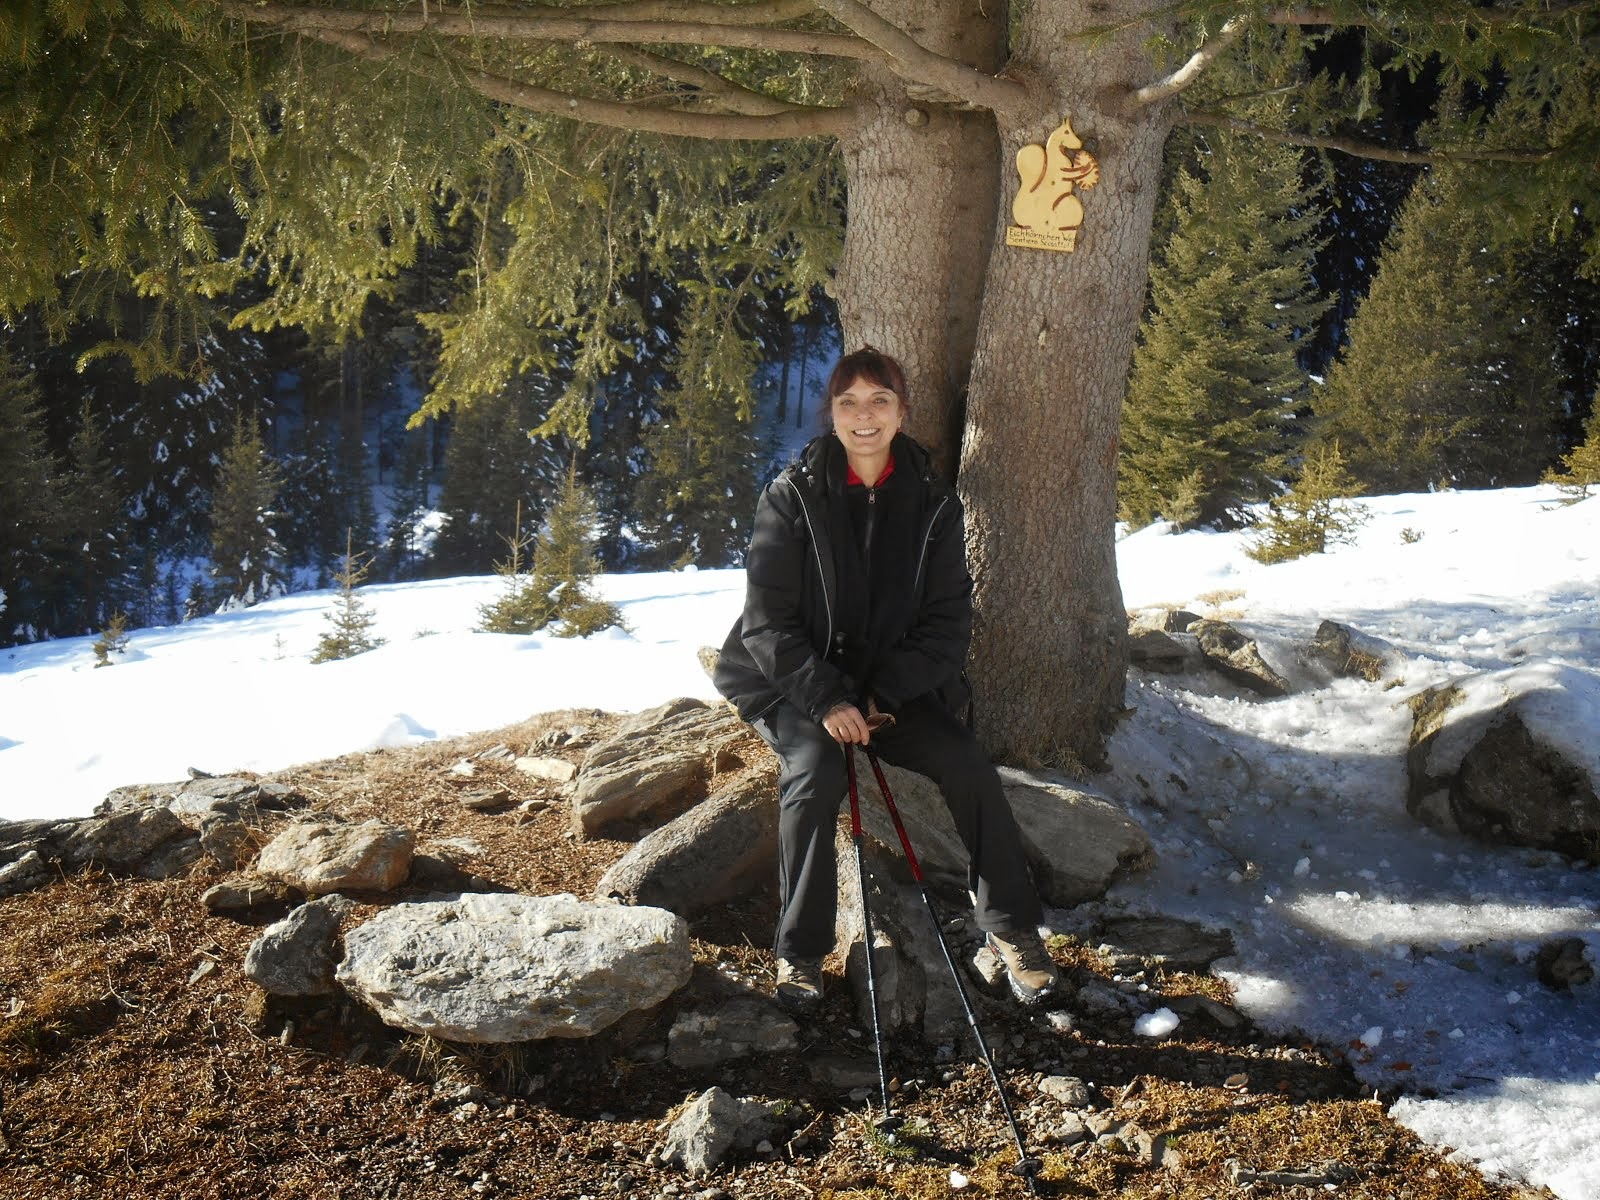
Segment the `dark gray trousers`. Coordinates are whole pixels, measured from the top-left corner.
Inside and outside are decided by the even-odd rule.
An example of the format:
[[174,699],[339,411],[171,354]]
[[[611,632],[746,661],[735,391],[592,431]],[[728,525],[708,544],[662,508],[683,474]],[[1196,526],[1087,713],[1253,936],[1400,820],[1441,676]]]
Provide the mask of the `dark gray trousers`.
[[[1043,913],[1028,874],[1018,828],[995,770],[966,726],[935,700],[920,699],[896,713],[897,723],[874,732],[871,746],[883,761],[917,772],[937,783],[970,857],[969,889],[976,894],[976,917],[981,930],[1001,933],[1037,925]],[[779,958],[819,958],[833,949],[837,885],[835,828],[848,785],[843,747],[805,713],[784,700],[752,724],[779,758],[779,913],[774,949]],[[858,773],[871,777],[864,755],[858,757]],[[915,849],[915,830],[907,830]]]

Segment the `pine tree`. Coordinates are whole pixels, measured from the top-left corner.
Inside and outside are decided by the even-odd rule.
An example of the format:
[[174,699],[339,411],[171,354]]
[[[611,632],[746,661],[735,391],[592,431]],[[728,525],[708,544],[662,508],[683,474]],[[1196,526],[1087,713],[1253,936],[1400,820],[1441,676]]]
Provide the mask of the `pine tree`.
[[1586,424],[1586,439],[1560,459],[1561,470],[1552,469],[1546,472],[1543,480],[1558,485],[1572,502],[1587,499],[1590,488],[1600,486],[1600,392],[1597,392],[1591,415]]
[[418,526],[432,507],[431,471],[428,460],[428,437],[419,431],[405,435],[395,471],[395,481],[391,490],[389,512],[385,530],[384,554],[390,578],[400,580],[417,578],[420,569],[421,547]]
[[641,479],[637,499],[641,535],[648,548],[642,560],[647,567],[725,566],[737,563],[749,539],[749,525],[758,490],[758,469],[763,456],[753,423],[754,396],[748,382],[736,389],[718,381],[753,378],[757,366],[741,340],[718,335],[704,322],[692,330],[673,378],[680,382],[662,397],[662,418],[645,431],[644,442],[652,469]]
[[235,418],[232,440],[224,452],[212,509],[210,606],[220,609],[250,606],[280,593],[284,587],[284,552],[274,530],[275,503],[282,480],[278,467],[267,454],[255,419],[240,413]]
[[1368,517],[1362,505],[1347,501],[1358,485],[1345,467],[1338,443],[1320,443],[1307,450],[1296,485],[1286,494],[1271,500],[1268,513],[1246,553],[1262,563],[1277,563],[1325,551],[1332,545],[1350,542]]
[[61,498],[63,556],[57,602],[62,615],[62,632],[85,632],[100,627],[114,611],[126,620],[126,606],[136,598],[137,582],[126,551],[128,524],[111,462],[107,456],[102,423],[86,403],[80,409],[78,427],[69,446],[69,468],[64,477]]
[[1178,172],[1169,197],[1173,233],[1152,269],[1151,303],[1142,326],[1125,403],[1119,475],[1120,517],[1138,526],[1162,516],[1179,526],[1213,521],[1246,502],[1267,497],[1288,451],[1293,415],[1308,382],[1296,359],[1297,348],[1327,305],[1316,294],[1312,274],[1320,212],[1303,180],[1304,164],[1300,151],[1224,136],[1227,145],[1202,157],[1202,165]]
[[0,347],[0,592],[5,595],[4,624],[0,628],[0,646],[35,640],[53,633],[50,584],[56,569],[53,561],[60,521],[57,469],[49,451],[37,389],[25,368],[4,349]]
[[500,598],[479,607],[480,629],[490,633],[530,634],[546,627],[557,614],[547,581],[537,580],[532,571],[534,537],[524,532],[519,504],[511,533],[503,536],[508,549],[508,557],[496,563],[495,569],[504,584]]
[[1464,167],[1440,167],[1420,176],[1383,251],[1372,287],[1349,326],[1347,344],[1313,403],[1319,436],[1341,442],[1350,470],[1365,490],[1392,492],[1439,486],[1501,486],[1532,481],[1548,458],[1561,405],[1554,340],[1517,271],[1514,248],[1496,247],[1479,214],[1462,201],[1480,178]]
[[549,597],[554,607],[555,634],[564,637],[584,637],[610,626],[625,627],[620,609],[599,597],[591,586],[598,569],[595,546],[595,532],[598,514],[592,498],[578,480],[574,465],[569,471],[534,548],[534,586],[539,594]]
[[310,661],[314,664],[353,657],[382,645],[385,640],[370,633],[377,617],[358,595],[356,589],[365,582],[369,567],[355,547],[353,530],[347,530],[346,548],[341,567],[335,576],[339,591],[334,608],[325,615],[330,627],[321,637]]
[[109,655],[125,653],[128,645],[128,623],[125,614],[119,611],[113,614],[106,626],[92,646],[96,661],[96,668],[113,664]]

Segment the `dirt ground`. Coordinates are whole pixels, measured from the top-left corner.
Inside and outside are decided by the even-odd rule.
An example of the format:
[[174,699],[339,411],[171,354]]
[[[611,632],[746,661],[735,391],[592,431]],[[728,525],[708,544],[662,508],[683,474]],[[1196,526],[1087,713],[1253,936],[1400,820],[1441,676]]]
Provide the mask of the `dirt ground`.
[[[877,1091],[819,1080],[812,1066],[842,1056],[871,1071],[870,1041],[837,974],[820,1016],[803,1027],[797,1052],[693,1071],[675,1069],[658,1052],[677,1013],[734,985],[771,986],[771,896],[729,906],[694,924],[695,979],[660,1009],[591,1039],[488,1048],[444,1044],[390,1030],[340,995],[306,1003],[269,1000],[241,971],[246,949],[289,905],[256,911],[247,922],[209,913],[199,896],[222,876],[202,866],[187,877],[157,882],[82,873],[0,903],[0,1193],[7,1200],[78,1197],[375,1199],[748,1197],[754,1200],[1027,1196],[1028,1182],[1008,1170],[1018,1157],[989,1076],[967,1044],[950,1051],[905,1037],[887,1047],[895,1107],[907,1124],[891,1142],[875,1129]],[[1028,1147],[1044,1164],[1032,1187],[1043,1197],[1207,1200],[1263,1196],[1470,1200],[1546,1195],[1485,1181],[1386,1118],[1383,1100],[1359,1086],[1337,1053],[1185,1021],[1171,1039],[1153,1043],[1066,1001],[1071,1031],[973,986],[974,1002]],[[278,773],[317,809],[406,823],[426,843],[468,837],[484,849],[468,867],[497,886],[533,893],[586,895],[628,842],[574,837],[555,788],[520,773],[496,748],[524,754],[558,730],[588,731],[548,752],[575,759],[615,718],[568,711],[458,741],[347,756]],[[699,1179],[657,1160],[667,1126],[684,1103],[710,1086],[784,1105],[784,1132]],[[1043,1077],[1074,1075],[1090,1085],[1094,1119],[1128,1121],[1161,1141],[1160,1164],[1129,1134],[1066,1146],[1057,1134],[1067,1111],[1036,1087]],[[1073,985],[1113,971],[1095,949],[1058,939],[1051,947]],[[1227,999],[1219,980],[1151,973],[1153,986]],[[1324,1168],[1331,1161],[1346,1167],[1321,1184],[1259,1174]],[[462,806],[463,793],[505,790],[502,802],[481,813]],[[550,806],[530,816],[519,805],[543,797]]]

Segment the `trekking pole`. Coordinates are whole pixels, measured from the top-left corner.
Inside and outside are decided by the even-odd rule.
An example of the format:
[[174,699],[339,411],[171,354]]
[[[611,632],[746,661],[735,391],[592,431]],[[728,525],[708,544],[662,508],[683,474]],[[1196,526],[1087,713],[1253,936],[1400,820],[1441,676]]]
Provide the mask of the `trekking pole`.
[[877,998],[873,949],[874,937],[870,911],[856,770],[853,744],[844,745],[848,778],[852,836],[856,858],[864,934],[866,967],[874,1046],[884,1117],[875,1125],[880,1133],[890,1134],[901,1125],[901,1119],[892,1114],[885,1066]]
[[[993,1058],[988,1048],[969,999],[958,967],[946,941],[937,912],[928,891],[924,877],[875,751],[869,747],[867,755],[889,815],[904,851],[910,872],[926,908],[974,1039],[995,1087],[998,1098],[1019,1154],[1019,1160],[1011,1171],[1023,1178],[1030,1194],[1037,1194],[1033,1177],[1042,1169],[1042,1161],[1029,1155],[1021,1132]],[[852,763],[852,800],[855,793]]]

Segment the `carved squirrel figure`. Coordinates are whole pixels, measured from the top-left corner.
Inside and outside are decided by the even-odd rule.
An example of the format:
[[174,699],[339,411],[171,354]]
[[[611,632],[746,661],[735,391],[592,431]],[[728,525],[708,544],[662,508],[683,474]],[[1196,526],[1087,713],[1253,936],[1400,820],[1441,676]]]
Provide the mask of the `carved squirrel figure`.
[[1013,218],[1018,226],[1047,232],[1064,232],[1078,229],[1083,222],[1084,208],[1074,191],[1093,187],[1099,182],[1100,168],[1094,157],[1084,150],[1082,141],[1072,130],[1070,122],[1063,120],[1043,146],[1032,144],[1021,146],[1015,158],[1021,184],[1013,203]]

